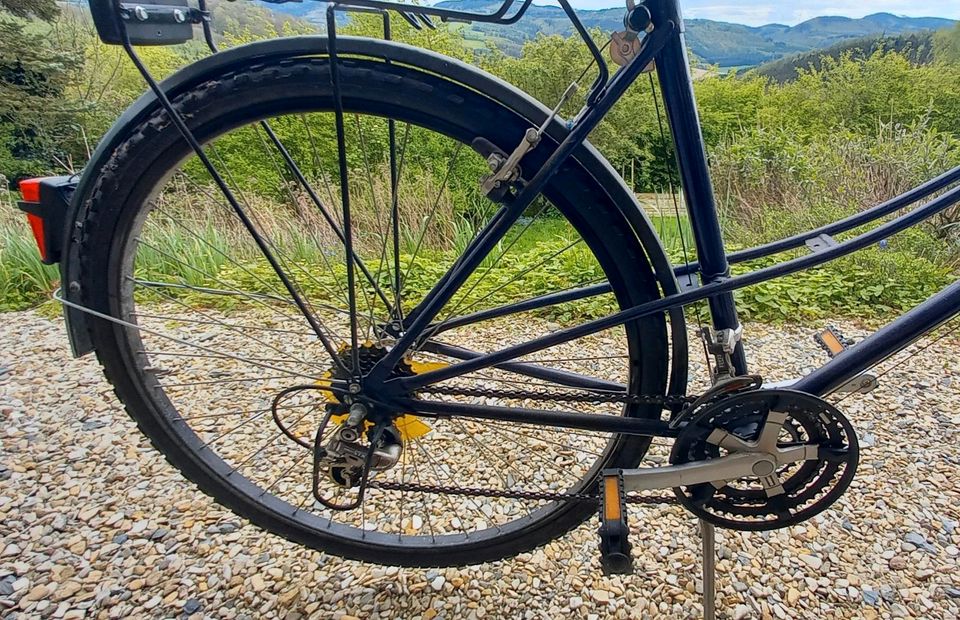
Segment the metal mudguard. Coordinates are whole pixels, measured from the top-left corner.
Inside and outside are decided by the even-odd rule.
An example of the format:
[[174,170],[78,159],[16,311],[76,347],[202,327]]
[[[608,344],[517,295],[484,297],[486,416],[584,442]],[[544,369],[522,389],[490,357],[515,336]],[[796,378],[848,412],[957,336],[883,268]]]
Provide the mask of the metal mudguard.
[[[532,125],[539,126],[551,112],[547,107],[503,80],[458,60],[426,50],[395,42],[355,37],[337,36],[338,53],[384,59],[445,76],[502,103],[530,119]],[[63,293],[70,302],[81,303],[77,255],[88,198],[99,172],[115,150],[135,127],[156,110],[159,104],[153,92],[147,92],[127,109],[104,136],[84,170],[65,219],[63,259],[60,266]],[[182,69],[160,84],[169,98],[173,98],[197,84],[240,66],[268,58],[322,55],[327,53],[327,38],[319,36],[299,36],[261,41],[237,47],[209,56]],[[633,194],[606,159],[590,143],[585,143],[573,156],[610,194],[633,228],[650,260],[663,293],[669,295],[677,292],[679,288],[670,262],[650,221]],[[677,393],[684,391],[686,386],[687,340],[682,310],[671,312],[671,322],[673,353],[670,392]],[[81,356],[94,350],[87,328],[87,316],[81,311],[64,307],[73,355]],[[546,132],[559,142],[568,131],[562,120],[554,119]]]

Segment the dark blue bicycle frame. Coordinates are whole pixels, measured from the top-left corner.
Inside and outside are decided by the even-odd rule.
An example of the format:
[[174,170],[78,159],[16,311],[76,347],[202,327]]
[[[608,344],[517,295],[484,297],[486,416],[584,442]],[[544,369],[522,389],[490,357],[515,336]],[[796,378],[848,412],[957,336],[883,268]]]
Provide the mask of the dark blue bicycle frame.
[[[448,272],[403,321],[396,344],[363,380],[363,393],[373,394],[372,401],[399,410],[430,416],[459,416],[630,434],[673,436],[678,432],[665,421],[536,409],[458,404],[411,397],[417,389],[483,368],[496,367],[586,390],[626,390],[625,386],[516,360],[526,355],[644,317],[707,300],[715,329],[739,327],[733,291],[823,264],[876,243],[960,202],[960,186],[949,188],[960,180],[960,166],[868,210],[811,231],[729,255],[725,252],[693,90],[677,0],[648,0],[633,10],[648,11],[653,30],[644,37],[638,56],[610,77],[599,53],[567,0],[558,0],[602,68],[587,97],[587,104],[572,124],[569,133],[543,165],[508,204],[503,205]],[[496,317],[607,293],[610,285],[602,284],[552,294],[435,323],[436,316],[543,189],[561,165],[586,138],[613,105],[651,62],[656,63],[657,75],[674,142],[681,181],[697,253],[697,262],[675,269],[676,276],[698,276],[699,284],[662,298],[491,353],[480,353],[434,343],[430,338],[444,330]],[[792,385],[793,389],[822,396],[903,348],[960,312],[960,285],[958,281]],[[520,18],[531,2],[523,0],[513,14],[507,15],[514,0],[506,0],[500,10],[488,15],[477,15],[424,6],[412,6],[378,0],[344,0],[328,5],[329,56],[336,61],[335,10],[396,10],[415,27],[433,26],[429,18],[511,23]],[[392,370],[415,345],[463,360],[441,369],[406,377],[390,378]],[[730,276],[730,264],[780,253],[807,245],[812,253],[738,276]],[[165,109],[177,122],[178,115],[137,58],[121,20],[117,19],[126,48]],[[831,236],[871,223],[940,193],[922,205],[841,243]],[[733,356],[734,369],[741,375],[747,370],[743,347],[739,344]],[[338,62],[330,63],[336,100],[338,91]],[[176,124],[190,143],[196,142],[183,122]],[[348,266],[360,262],[347,248]],[[335,381],[331,389],[346,388]]]

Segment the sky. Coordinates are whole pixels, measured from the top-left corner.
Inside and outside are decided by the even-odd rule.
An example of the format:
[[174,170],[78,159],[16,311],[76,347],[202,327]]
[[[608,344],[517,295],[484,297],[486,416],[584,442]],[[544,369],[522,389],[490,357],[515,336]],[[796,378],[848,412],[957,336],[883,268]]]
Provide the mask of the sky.
[[[815,16],[836,15],[858,18],[872,13],[883,12],[916,17],[929,16],[960,19],[960,0],[819,0],[781,1],[723,0],[680,0],[684,16],[690,18],[702,18],[753,25],[773,23],[795,24]],[[615,0],[572,0],[573,7],[588,9],[615,7],[621,4]],[[548,4],[540,0],[533,0],[538,4]]]

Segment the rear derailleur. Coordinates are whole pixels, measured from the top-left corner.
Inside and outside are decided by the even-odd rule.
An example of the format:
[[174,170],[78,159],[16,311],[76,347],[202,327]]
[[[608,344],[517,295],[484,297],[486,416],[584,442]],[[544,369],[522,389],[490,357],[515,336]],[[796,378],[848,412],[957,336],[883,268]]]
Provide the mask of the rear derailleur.
[[[314,442],[312,489],[314,497],[319,503],[333,510],[349,510],[357,508],[362,502],[371,474],[389,469],[399,461],[403,448],[400,432],[390,420],[373,424],[365,421],[367,407],[356,402],[351,408],[349,418],[333,432],[332,436],[324,443],[324,432],[329,422],[329,414],[318,429]],[[342,489],[358,489],[353,500],[340,503],[324,495],[321,488],[325,479]]]

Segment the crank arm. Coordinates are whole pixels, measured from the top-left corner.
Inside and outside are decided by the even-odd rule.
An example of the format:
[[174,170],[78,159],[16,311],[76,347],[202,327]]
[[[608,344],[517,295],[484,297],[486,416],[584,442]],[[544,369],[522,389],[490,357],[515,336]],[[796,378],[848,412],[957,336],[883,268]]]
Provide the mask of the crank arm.
[[774,471],[777,465],[775,456],[763,453],[756,452],[734,454],[707,460],[679,465],[651,468],[626,469],[621,471],[624,491],[637,491],[670,488],[710,483],[719,488],[731,481],[744,477],[764,476]]

